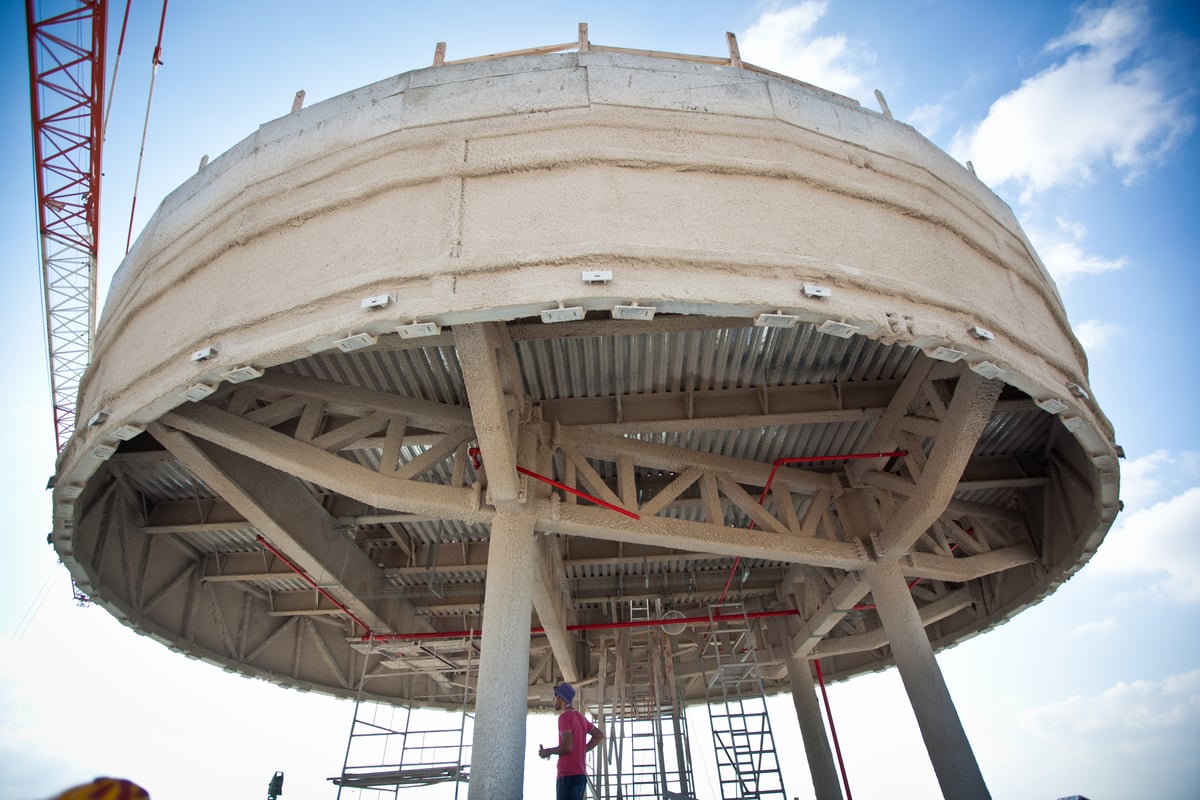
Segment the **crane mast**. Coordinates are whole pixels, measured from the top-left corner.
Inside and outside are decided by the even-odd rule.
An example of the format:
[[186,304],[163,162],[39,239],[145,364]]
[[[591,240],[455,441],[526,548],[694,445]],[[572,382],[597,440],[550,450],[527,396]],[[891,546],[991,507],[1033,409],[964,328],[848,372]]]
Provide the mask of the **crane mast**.
[[107,0],[42,0],[40,12],[34,0],[26,0],[30,68],[32,119],[40,251],[43,280],[45,322],[57,449],[61,453],[76,426],[77,396],[81,378],[89,363],[96,320],[96,273],[100,195]]

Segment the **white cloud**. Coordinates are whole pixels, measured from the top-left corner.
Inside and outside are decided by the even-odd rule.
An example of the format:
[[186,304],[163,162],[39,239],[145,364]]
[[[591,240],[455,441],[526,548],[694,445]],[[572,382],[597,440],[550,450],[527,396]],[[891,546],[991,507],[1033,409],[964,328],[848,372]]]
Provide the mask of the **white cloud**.
[[814,29],[827,10],[827,3],[822,0],[806,0],[798,5],[766,11],[739,37],[741,54],[749,62],[849,97],[860,98],[865,92],[865,78],[861,69],[874,57],[862,47],[852,47],[844,34],[814,36]]
[[1109,7],[1096,6],[1092,7],[1084,6],[1079,9],[1077,25],[1063,36],[1047,44],[1046,50],[1068,50],[1075,47],[1095,47],[1110,46],[1120,48],[1131,38],[1137,38],[1145,35],[1147,25],[1145,4],[1139,0],[1131,0],[1127,2],[1118,2]]
[[1120,575],[1152,575],[1154,582],[1146,587],[1152,597],[1183,604],[1200,603],[1200,537],[1196,537],[1196,520],[1200,518],[1200,485],[1167,500],[1122,516],[1090,564],[1096,572]]
[[1098,695],[1091,696],[1079,695],[1024,712],[1021,719],[1022,727],[1031,734],[1049,740],[1073,741],[1081,737],[1102,737],[1107,740],[1122,742],[1127,752],[1143,752],[1154,734],[1169,735],[1183,728],[1193,728],[1200,725],[1200,670],[1167,677],[1161,681],[1146,681],[1120,682]]
[[1102,348],[1121,330],[1120,326],[1114,323],[1109,323],[1094,319],[1088,319],[1074,326],[1075,335],[1087,351],[1091,352]]
[[1096,167],[1110,163],[1130,180],[1158,161],[1195,122],[1183,112],[1180,98],[1166,83],[1165,68],[1150,51],[1148,39],[1148,9],[1142,1],[1124,0],[1106,8],[1082,9],[1072,30],[1048,44],[1047,53],[1067,52],[1065,59],[1031,78],[993,103],[986,118],[972,130],[959,130],[951,149],[960,160],[971,160],[980,178],[993,186],[1012,180],[1022,186],[1022,201],[1027,203],[1035,192],[1061,185],[1087,183]]
[[923,134],[926,138],[933,139],[950,115],[950,109],[944,104],[938,103],[922,104],[913,110],[907,117],[905,121]]
[[1168,451],[1160,449],[1144,456],[1129,461],[1121,466],[1121,497],[1126,511],[1131,512],[1147,507],[1161,497],[1163,486],[1158,473],[1172,467],[1173,459]]
[[[1194,743],[1200,732],[1200,669],[1155,680],[1122,681],[1099,693],[1076,695],[1020,712],[1010,738],[1017,740],[1015,755],[1004,762],[1015,774],[1001,776],[999,782],[1018,790],[1007,797],[1060,796],[1080,791],[1090,796],[1192,798],[1200,773],[1194,754]],[[1053,752],[1053,759],[1042,758],[1045,752]]]
[[1060,217],[1056,219],[1056,227],[1052,232],[1027,225],[1027,234],[1049,272],[1059,285],[1066,285],[1080,275],[1104,273],[1121,269],[1128,263],[1126,258],[1107,259],[1086,253],[1081,246],[1087,232],[1083,225]]
[[[303,693],[226,673],[208,664],[186,658],[128,630],[100,608],[76,609],[67,598],[59,598],[22,640],[17,655],[0,670],[0,799],[46,797],[105,773],[130,778],[147,788],[153,798],[225,796],[220,787],[264,785],[273,769],[286,769],[290,796],[305,797],[304,787],[329,786],[325,778],[340,769],[353,704],[312,693]],[[221,768],[198,774],[193,768],[197,762],[220,763]],[[230,752],[253,753],[253,759],[228,758]],[[88,653],[86,669],[80,669],[78,653]],[[309,792],[307,797],[328,796],[327,792]],[[86,731],[84,745],[77,732]]]
[[1144,579],[1143,593],[1152,599],[1177,603],[1200,603],[1200,537],[1195,536],[1196,520],[1200,518],[1200,486],[1196,483],[1200,465],[1194,452],[1173,454],[1165,450],[1159,450],[1123,464],[1121,471],[1121,494],[1124,510],[1089,565],[1089,570],[1099,574],[1140,577]]
[[1080,624],[1075,627],[1072,631],[1072,636],[1079,637],[1105,636],[1117,628],[1117,622],[1115,618],[1111,617],[1107,618]]

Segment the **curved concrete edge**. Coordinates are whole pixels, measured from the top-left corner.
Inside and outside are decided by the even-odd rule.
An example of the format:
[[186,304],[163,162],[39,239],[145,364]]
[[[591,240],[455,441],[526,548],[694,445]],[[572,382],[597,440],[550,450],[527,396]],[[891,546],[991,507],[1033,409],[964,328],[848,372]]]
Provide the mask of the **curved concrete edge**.
[[[115,279],[97,348],[99,366],[85,377],[79,416],[84,420],[103,408],[109,418],[94,428],[80,428],[62,454],[55,496],[55,545],[85,592],[89,576],[71,554],[72,487],[81,488],[104,462],[96,448],[114,444],[118,427],[152,421],[184,401],[181,391],[197,382],[219,383],[221,372],[246,364],[267,368],[332,347],[333,340],[356,330],[384,334],[416,317],[448,325],[532,317],[563,299],[599,311],[634,299],[659,307],[659,313],[751,318],[778,308],[777,297],[797,298],[783,309],[809,322],[844,321],[875,340],[960,351],[973,367],[990,363],[1001,379],[1039,400],[1058,399],[1065,407],[1060,419],[1092,462],[1102,512],[1061,571],[1015,601],[1010,612],[987,629],[1044,598],[1088,560],[1116,516],[1118,473],[1111,427],[1091,398],[1070,393],[1072,383],[1090,396],[1085,356],[1072,335],[1056,290],[1009,209],[972,175],[910,128],[847,104],[831,104],[804,87],[724,67],[689,65],[664,77],[662,59],[571,54],[426,70],[398,76],[266,124],[164,200]],[[816,255],[785,255],[783,250],[718,252],[631,242],[616,250],[582,244],[487,252],[512,219],[479,221],[503,210],[522,180],[554,169],[602,182],[608,173],[683,175],[713,182],[746,181],[803,183],[808,194],[852,207],[871,202],[942,233],[949,262],[968,259],[1006,271],[1009,296],[1037,308],[1037,324],[1007,323],[980,297],[967,310],[940,284],[915,293],[899,278]],[[163,299],[181,288],[222,301],[237,298],[240,288],[220,281],[252,250],[308,226],[315,229],[373,204],[378,215],[396,198],[405,208],[432,207],[428,234],[402,269],[373,254],[371,269],[348,270],[263,313],[256,303],[246,318],[212,320],[207,327],[185,325]],[[586,116],[606,132],[626,123],[642,145],[564,142]],[[547,93],[534,115],[503,98],[489,107],[478,99],[532,87]],[[579,270],[610,267],[622,277],[610,287],[581,288]],[[402,310],[363,311],[361,298],[386,292],[407,299]],[[166,338],[131,330],[137,317],[154,316],[173,325]],[[832,298],[802,299],[807,280],[832,286]],[[661,149],[681,128],[703,148]],[[214,362],[192,363],[188,353],[215,342],[219,356]],[[255,670],[204,651],[191,656],[254,675]],[[493,192],[492,201],[473,205],[475,185]],[[989,341],[969,335],[976,324],[998,335]],[[732,155],[722,141],[756,145]],[[280,201],[282,186],[299,182],[297,191]],[[743,278],[747,269],[762,278],[751,288]],[[111,603],[101,603],[123,621],[131,618]],[[310,276],[329,265],[311,257]],[[662,270],[671,265],[672,285],[665,289]],[[372,169],[381,157],[389,160],[391,171]],[[137,365],[136,375],[105,365]],[[817,180],[798,165],[820,166]],[[529,142],[560,143],[529,152]],[[648,105],[657,93],[671,99]]]
[[[223,330],[214,330],[167,348],[163,359],[157,363],[141,358],[122,361],[144,365],[142,377],[159,372],[178,386],[212,378],[202,370],[179,362],[185,353],[221,337],[257,340],[254,346],[222,342],[226,361],[279,363],[323,336],[330,341],[339,334],[328,331],[348,330],[363,322],[353,299],[382,290],[394,290],[410,302],[409,314],[433,319],[443,324],[484,319],[514,319],[537,312],[538,308],[573,293],[572,301],[600,308],[621,298],[594,291],[591,297],[579,297],[578,286],[565,285],[543,300],[536,300],[536,291],[527,291],[524,305],[512,304],[485,314],[478,309],[460,308],[461,298],[444,298],[438,303],[437,293],[455,292],[459,283],[475,277],[485,281],[502,270],[509,279],[518,278],[522,270],[541,267],[548,262],[561,265],[573,262],[581,266],[598,266],[627,257],[639,248],[632,244],[621,253],[610,255],[586,247],[556,248],[529,253],[509,252],[501,259],[483,257],[471,251],[463,252],[461,222],[435,218],[428,227],[432,230],[458,225],[458,243],[443,233],[440,242],[427,242],[424,248],[432,256],[413,260],[401,275],[389,269],[370,271],[347,270],[354,275],[335,274],[333,280],[322,283],[320,293],[300,296],[289,308],[276,308],[272,317],[287,314],[293,327],[306,329],[289,341],[266,330],[273,320],[235,323]],[[325,201],[323,209],[308,205],[299,212],[291,199],[282,217],[262,214],[263,198],[236,191],[232,184],[247,185],[263,167],[258,144],[250,151],[256,155],[246,163],[221,158],[230,165],[223,169],[231,185],[223,186],[216,172],[194,186],[187,184],[189,191],[164,203],[151,226],[156,232],[133,252],[123,267],[112,297],[120,299],[109,302],[97,349],[101,367],[85,376],[81,417],[107,407],[112,417],[133,418],[137,403],[90,390],[93,383],[107,383],[133,395],[132,388],[137,382],[133,375],[117,375],[108,381],[101,380],[105,364],[122,360],[109,357],[126,324],[122,321],[145,313],[165,295],[181,288],[180,283],[194,283],[217,267],[222,249],[250,247],[256,241],[305,224],[316,214],[330,214],[338,205],[353,201],[365,189],[356,181],[350,194]],[[987,361],[991,350],[1000,352],[989,360],[1006,373],[1005,378],[1039,400],[1061,395],[1071,383],[1088,393],[1085,357],[1070,331],[1053,286],[1033,278],[1021,288],[1024,302],[1038,306],[1054,323],[1049,330],[1033,326],[1040,337],[1026,336],[1017,349],[1004,352],[1005,342],[994,345],[962,337],[964,323],[998,330],[1014,338],[1022,338],[1023,326],[1006,326],[989,310],[980,307],[931,335],[919,336],[914,332],[888,333],[887,326],[895,327],[895,319],[874,319],[862,309],[847,306],[839,308],[839,301],[824,303],[833,317],[859,325],[865,335],[924,346],[946,345]],[[445,206],[439,213],[450,211],[464,203],[463,181],[538,169],[557,163],[552,156],[531,164],[527,154],[523,163],[515,162],[511,146],[487,153],[487,146],[481,146],[471,131],[459,131],[449,138],[415,143],[409,140],[369,154],[358,153],[355,159],[387,157],[393,160],[397,152],[413,150],[422,166],[413,174],[400,167],[400,175],[390,178],[391,185],[446,183],[443,173],[449,170],[451,183],[458,182],[460,186],[437,186]],[[890,293],[895,299],[912,292],[911,284],[893,281],[851,265],[834,263],[817,257],[787,257],[766,253],[745,254],[679,251],[668,248],[644,248],[644,263],[651,266],[693,260],[716,271],[748,269],[778,273],[790,270],[799,278],[833,282],[853,290]],[[915,207],[911,201],[904,213],[914,216],[922,213],[932,226],[960,235],[952,220],[970,226],[971,217],[983,214],[979,222],[1001,223],[1014,238],[989,257],[982,233],[966,246],[980,257],[998,259],[999,263],[1020,271],[1021,260],[1041,268],[1006,206],[999,204],[991,193],[977,184],[970,200],[975,206],[951,212],[954,220]],[[949,186],[940,172],[931,183],[931,173],[925,166],[899,165],[900,170],[910,173],[900,179],[901,187],[872,198],[892,207],[904,188],[918,192],[917,201],[928,206],[935,195],[934,190]],[[693,301],[660,297],[653,282],[649,285],[626,285],[626,296],[638,294],[661,303],[665,310],[681,313],[705,313],[723,315],[740,312],[718,308],[700,298]],[[693,164],[663,162],[660,154],[658,164],[642,164],[642,168],[705,170],[719,174],[734,170],[734,166],[709,156]],[[1022,361],[1025,368],[1042,360],[1049,332],[1059,336],[1051,351],[1063,354],[1038,376],[1010,366]],[[345,161],[327,158],[310,179],[319,183],[321,196],[326,197],[327,181],[346,167]],[[853,175],[838,182],[826,175],[823,189],[847,196],[863,191],[857,187],[863,176]],[[588,163],[603,157],[615,163],[637,154],[633,152],[602,154],[576,144],[575,159]],[[775,162],[760,160],[752,167],[746,167],[744,157],[740,168],[758,178],[785,169],[777,158]],[[908,298],[913,304],[941,306],[943,310],[954,310],[954,295],[933,296],[925,295]],[[476,157],[483,166],[465,170],[451,163],[466,150],[468,142],[475,143]],[[295,158],[274,166],[275,181],[294,177],[294,169],[308,169],[302,158],[298,167]],[[1097,414],[1097,410],[1090,402],[1082,412],[1109,439],[1112,428]],[[746,297],[740,313],[751,316],[767,305],[764,297]],[[530,133],[523,129],[501,135],[493,131],[484,138],[489,146],[506,139],[517,139]],[[961,182],[965,171],[942,154],[938,157],[950,168],[945,174]],[[714,138],[709,117],[690,114],[688,121],[701,121],[711,129],[701,131],[696,136]],[[576,119],[558,122],[555,134],[565,131],[577,132]],[[805,141],[801,147],[818,152],[825,143]],[[253,223],[235,223],[237,217],[253,210]],[[324,134],[301,128],[309,134],[308,148]],[[170,232],[167,228],[179,226],[179,219],[188,220],[189,229]],[[850,159],[854,173],[868,168],[855,162],[853,154]],[[432,152],[440,156],[432,165],[422,157]],[[399,81],[383,82],[381,91],[395,88]],[[826,153],[818,153],[820,161],[838,160]],[[535,126],[535,134],[546,135],[546,125]],[[793,168],[789,178],[795,180],[804,177]],[[910,136],[900,136],[902,142],[920,136],[909,130]],[[901,319],[914,316],[898,310],[894,316]],[[325,141],[316,149],[323,152],[333,145]],[[872,166],[871,177],[883,174],[878,166]],[[884,124],[886,120],[872,118],[872,125]],[[246,325],[257,325],[258,331],[246,330]],[[707,279],[707,274],[696,275],[698,282]],[[233,244],[221,245],[222,235]],[[128,413],[116,413],[116,406],[121,406]],[[226,156],[235,154],[244,146],[240,145]],[[366,188],[368,194],[385,190]],[[212,217],[204,216],[206,209],[215,213]],[[287,137],[271,140],[279,145]],[[623,117],[606,120],[610,125]],[[926,142],[926,150],[938,151]],[[368,137],[373,147],[379,140]],[[887,122],[889,132],[897,125]],[[790,151],[794,156],[797,146],[793,144]],[[1064,398],[1069,406],[1072,398]],[[997,212],[1003,219],[993,217]]]

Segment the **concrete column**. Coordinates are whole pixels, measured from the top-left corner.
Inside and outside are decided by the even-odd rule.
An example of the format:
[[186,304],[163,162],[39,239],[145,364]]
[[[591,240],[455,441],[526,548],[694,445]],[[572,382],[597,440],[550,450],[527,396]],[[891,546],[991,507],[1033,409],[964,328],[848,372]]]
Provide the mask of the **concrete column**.
[[822,712],[815,691],[816,689],[808,659],[788,657],[787,666],[792,698],[795,706],[815,793],[816,800],[844,800],[833,755],[822,716]]
[[944,680],[906,581],[899,567],[895,564],[870,568],[865,572],[886,634],[944,797],[956,800],[987,800],[990,795]]
[[532,585],[537,558],[532,516],[511,511],[498,513],[492,521],[482,624],[481,647],[468,800],[515,800],[523,795],[523,769],[526,756],[526,732]]

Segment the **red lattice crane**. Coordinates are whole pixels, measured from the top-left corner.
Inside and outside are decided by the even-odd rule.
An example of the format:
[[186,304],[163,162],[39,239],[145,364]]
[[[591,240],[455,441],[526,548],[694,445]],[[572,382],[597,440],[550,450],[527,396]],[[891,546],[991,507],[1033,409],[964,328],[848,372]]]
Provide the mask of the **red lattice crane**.
[[57,448],[60,453],[75,429],[78,385],[89,363],[96,320],[96,274],[100,196],[107,0],[27,0],[33,137],[46,329]]

